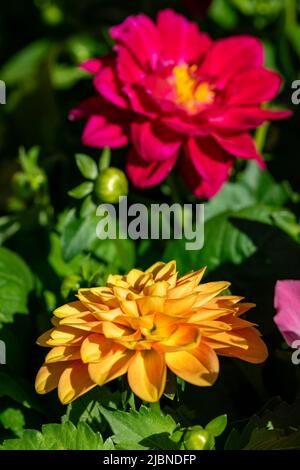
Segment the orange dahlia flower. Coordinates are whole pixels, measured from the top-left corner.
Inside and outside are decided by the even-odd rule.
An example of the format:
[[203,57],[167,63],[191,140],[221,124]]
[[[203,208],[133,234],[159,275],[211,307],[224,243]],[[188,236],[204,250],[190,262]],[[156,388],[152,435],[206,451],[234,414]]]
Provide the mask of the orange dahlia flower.
[[254,325],[239,316],[256,305],[248,303],[240,303],[243,297],[220,295],[231,284],[222,281],[199,284],[205,268],[179,278],[174,261],[168,263],[158,262],[144,272],[134,268],[126,275],[110,275],[104,287],[87,288],[79,289],[78,300],[60,307],[54,311],[53,328],[38,339],[39,346],[53,347],[46,356],[45,363],[39,371],[36,380],[36,392],[43,394],[57,388],[60,401],[65,405],[97,385],[102,385],[127,373],[129,384],[134,393],[145,401],[154,402],[159,400],[165,389],[168,369],[187,382],[200,386],[208,386],[214,384],[219,372],[218,355],[232,356],[253,363],[263,362],[267,356],[267,349]]

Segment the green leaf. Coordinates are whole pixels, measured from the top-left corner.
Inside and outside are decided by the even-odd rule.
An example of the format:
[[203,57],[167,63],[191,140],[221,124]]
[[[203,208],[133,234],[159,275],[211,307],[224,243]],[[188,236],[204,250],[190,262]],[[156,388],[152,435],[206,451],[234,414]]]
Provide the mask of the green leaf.
[[26,408],[35,410],[43,413],[43,409],[41,408],[40,403],[34,390],[33,385],[20,377],[14,377],[10,374],[4,372],[0,372],[0,398],[4,397],[8,397],[20,404]]
[[227,415],[224,414],[217,417],[212,420],[206,425],[205,429],[211,433],[214,437],[220,436],[224,431],[227,425]]
[[95,432],[84,422],[79,423],[77,429],[70,421],[62,424],[47,424],[42,426],[42,430],[41,432],[34,430],[25,430],[20,439],[11,439],[5,440],[3,444],[0,448],[2,450],[98,450],[111,449],[111,441],[104,443],[100,433]]
[[236,27],[238,21],[238,17],[235,11],[228,2],[227,0],[214,0],[211,7],[209,11],[209,15],[212,20],[220,26],[225,29],[230,30]]
[[25,425],[25,421],[24,416],[21,410],[14,408],[9,407],[4,410],[5,411],[0,412],[0,421],[5,429],[10,430],[16,434],[19,437],[22,433]]
[[1,78],[6,84],[10,86],[27,82],[37,70],[40,63],[47,56],[49,49],[49,42],[45,40],[39,40],[28,45],[15,54],[5,65],[1,70],[0,74]]
[[65,260],[69,261],[76,255],[80,254],[83,250],[88,249],[93,241],[97,240],[96,228],[99,221],[99,218],[94,214],[84,219],[75,218],[71,218],[68,222],[64,227],[62,233],[62,252]]
[[101,412],[109,424],[114,434],[113,439],[119,449],[175,449],[177,444],[171,441],[170,437],[176,427],[176,423],[171,416],[163,414],[158,406],[145,407],[143,404],[138,411],[131,410],[130,412],[118,411],[109,410],[101,406]]
[[60,237],[53,231],[49,236],[49,242],[50,248],[48,258],[48,262],[51,267],[55,272],[55,273],[61,277],[69,276],[75,273],[79,272],[82,263],[83,257],[82,255],[75,256],[68,263],[64,260],[62,252],[62,245]]
[[54,88],[59,89],[68,89],[75,85],[80,79],[84,78],[89,77],[88,73],[78,67],[74,67],[74,65],[56,63],[51,71],[51,77],[52,83]]
[[118,269],[121,269],[126,272],[133,268],[135,265],[135,246],[133,241],[129,239],[107,239],[105,240],[101,240],[101,243],[98,242],[93,250],[94,254],[106,262],[110,265]]
[[95,180],[98,174],[98,170],[97,165],[94,160],[90,157],[84,154],[76,154],[75,156],[77,167],[78,165],[79,170],[84,177],[88,179]]
[[37,146],[35,146],[26,151],[24,147],[19,148],[19,159],[22,169],[26,174],[30,175],[34,174],[38,171],[40,170],[38,166],[38,159],[40,151],[40,148]]
[[237,211],[258,204],[279,207],[286,203],[292,196],[292,192],[286,183],[276,183],[271,174],[266,171],[262,171],[254,161],[248,161],[245,171],[238,175],[236,183],[227,183],[220,192],[205,205],[205,221],[225,211]]
[[29,269],[23,260],[16,254],[6,248],[2,247],[0,249],[0,322],[11,322],[15,313],[28,313],[27,299],[30,292],[33,288],[33,278]]
[[82,199],[86,196],[92,192],[94,185],[92,182],[83,182],[81,184],[69,191],[68,190],[68,195],[76,199]]
[[72,421],[76,426],[81,421],[85,422],[90,425],[94,429],[99,429],[103,421],[103,416],[101,412],[101,404],[110,408],[116,409],[122,406],[120,392],[111,392],[109,388],[104,386],[105,387],[97,387],[80,397],[75,401],[68,405],[66,414],[63,419]]
[[244,428],[240,430],[233,428],[228,437],[225,446],[225,450],[291,450],[300,448],[300,402],[299,398],[292,406],[282,401],[278,398],[274,398],[268,403],[259,415],[252,416]]
[[15,216],[4,216],[0,217],[0,245],[2,245],[5,241],[11,237],[20,229],[21,225],[20,223]]
[[286,436],[283,431],[279,430],[272,430],[255,428],[252,433],[250,439],[248,443],[242,450],[300,450],[300,430],[293,432]]
[[253,255],[269,241],[274,235],[275,230],[282,229],[290,235],[294,236],[299,228],[293,215],[288,210],[277,207],[259,205],[255,205],[244,208],[239,211],[227,211],[210,218],[205,222],[204,231],[204,245],[202,249],[198,251],[186,251],[185,246],[186,240],[173,240],[168,243],[164,256],[164,260],[176,259],[182,271],[188,271],[206,265],[209,272],[226,263],[231,263],[237,266]]

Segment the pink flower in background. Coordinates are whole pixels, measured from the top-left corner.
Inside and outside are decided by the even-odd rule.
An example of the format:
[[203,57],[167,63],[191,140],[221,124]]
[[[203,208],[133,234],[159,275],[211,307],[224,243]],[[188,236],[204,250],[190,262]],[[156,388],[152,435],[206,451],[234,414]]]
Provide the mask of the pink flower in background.
[[294,340],[300,339],[300,280],[281,280],[276,283],[275,291],[274,306],[277,312],[274,318],[274,320],[283,337],[291,347]]
[[263,67],[263,46],[258,39],[248,36],[235,36],[213,42],[206,33],[200,32],[196,24],[169,9],[159,12],[156,23],[143,14],[129,17],[121,24],[110,29],[110,34],[115,41],[114,56],[86,61],[82,67],[95,75],[93,84],[98,94],[82,103],[69,114],[71,118],[88,118],[82,137],[84,145],[101,148],[107,146],[114,148],[130,145],[127,162],[127,172],[133,184],[141,188],[151,187],[163,181],[177,162],[182,177],[196,196],[208,198],[217,193],[228,178],[235,157],[256,160],[261,167],[265,165],[254,144],[250,131],[267,120],[287,118],[291,113],[287,111],[275,112],[261,108],[261,104],[277,96],[282,80],[278,74]]

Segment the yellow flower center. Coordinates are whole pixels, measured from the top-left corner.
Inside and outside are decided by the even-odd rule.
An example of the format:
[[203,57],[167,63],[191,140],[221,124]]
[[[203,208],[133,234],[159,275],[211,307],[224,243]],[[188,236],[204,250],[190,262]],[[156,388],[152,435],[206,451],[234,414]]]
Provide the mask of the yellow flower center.
[[197,70],[197,65],[188,66],[186,63],[181,65],[178,65],[173,68],[173,74],[175,85],[176,101],[179,105],[183,105],[188,111],[198,111],[201,107],[212,103],[215,97],[215,93],[208,82],[199,82],[199,78],[194,75]]

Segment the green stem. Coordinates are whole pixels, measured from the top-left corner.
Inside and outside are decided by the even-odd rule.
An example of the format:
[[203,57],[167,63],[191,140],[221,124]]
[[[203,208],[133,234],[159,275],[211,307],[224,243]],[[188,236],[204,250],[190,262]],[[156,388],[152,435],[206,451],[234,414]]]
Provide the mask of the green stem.
[[286,0],[285,13],[285,29],[286,33],[289,33],[290,29],[297,25],[297,4],[296,0]]
[[167,178],[167,182],[169,186],[170,190],[170,196],[172,200],[173,203],[177,203],[181,204],[181,200],[177,185],[175,179],[174,174],[170,173]]
[[263,153],[264,148],[267,135],[270,126],[270,122],[268,121],[266,122],[256,129],[255,134],[255,140],[257,149],[259,153]]
[[110,166],[111,156],[111,151],[109,147],[105,147],[103,150],[99,160],[99,168],[100,172],[104,170]]

